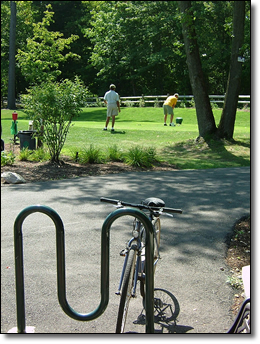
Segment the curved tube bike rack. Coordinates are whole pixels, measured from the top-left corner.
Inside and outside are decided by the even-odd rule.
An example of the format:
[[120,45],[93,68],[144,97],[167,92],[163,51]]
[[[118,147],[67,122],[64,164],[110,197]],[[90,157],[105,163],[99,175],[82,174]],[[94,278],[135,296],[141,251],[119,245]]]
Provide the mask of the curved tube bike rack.
[[43,213],[50,217],[54,223],[56,228],[56,247],[57,269],[57,280],[58,300],[62,309],[67,315],[76,320],[83,321],[88,321],[93,320],[102,315],[108,305],[109,299],[109,252],[110,230],[112,224],[117,218],[128,215],[138,218],[143,224],[147,232],[146,239],[145,265],[146,273],[146,295],[145,299],[146,305],[146,333],[154,333],[154,311],[153,307],[154,299],[153,250],[153,230],[152,225],[147,216],[138,209],[128,208],[124,208],[118,209],[108,215],[103,224],[101,235],[101,300],[99,305],[94,311],[84,314],[76,312],[68,303],[66,296],[65,256],[65,249],[64,228],[63,223],[59,215],[52,209],[46,206],[37,205],[35,206],[30,206],[21,211],[14,222],[14,243],[15,265],[16,290],[17,326],[17,333],[26,333],[25,314],[24,272],[23,255],[23,247],[22,226],[23,222],[28,215],[37,212]]

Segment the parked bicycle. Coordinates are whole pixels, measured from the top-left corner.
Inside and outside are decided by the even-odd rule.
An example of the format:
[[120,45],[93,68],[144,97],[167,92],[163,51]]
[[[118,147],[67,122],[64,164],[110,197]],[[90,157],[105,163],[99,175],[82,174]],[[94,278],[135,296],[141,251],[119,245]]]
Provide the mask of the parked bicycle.
[[[145,229],[142,223],[135,217],[133,221],[132,237],[127,243],[125,248],[120,253],[120,255],[125,257],[117,294],[117,295],[121,295],[117,318],[116,333],[123,333],[124,331],[130,299],[136,297],[137,281],[140,280],[140,292],[143,299],[143,304],[145,308],[145,290],[144,286],[145,282]],[[141,202],[141,204],[135,204],[117,200],[102,197],[99,201],[114,204],[117,208],[128,207],[137,208],[145,213],[148,212],[148,217],[153,226],[154,236],[154,272],[161,255],[159,251],[160,243],[161,228],[160,215],[166,215],[172,217],[174,213],[182,213],[181,209],[166,208],[164,201],[158,198],[148,198]],[[154,289],[154,313],[155,317],[159,317],[165,321],[175,320],[179,312],[179,306],[177,301],[172,294],[168,293],[162,289]]]

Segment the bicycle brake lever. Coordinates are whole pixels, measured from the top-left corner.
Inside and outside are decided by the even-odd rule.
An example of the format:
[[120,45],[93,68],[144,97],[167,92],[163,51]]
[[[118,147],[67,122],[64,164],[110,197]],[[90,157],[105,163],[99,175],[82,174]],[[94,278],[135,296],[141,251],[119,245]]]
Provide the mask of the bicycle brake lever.
[[164,212],[161,212],[161,215],[164,215],[170,217],[174,217],[172,214]]

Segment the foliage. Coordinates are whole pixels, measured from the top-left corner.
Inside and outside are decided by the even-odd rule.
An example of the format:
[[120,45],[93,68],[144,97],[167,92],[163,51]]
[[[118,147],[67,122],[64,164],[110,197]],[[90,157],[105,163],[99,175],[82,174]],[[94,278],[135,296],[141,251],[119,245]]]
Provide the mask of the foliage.
[[120,150],[116,144],[112,145],[114,146],[109,146],[108,149],[108,156],[107,156],[109,161],[118,162],[122,162],[123,160],[123,154],[121,148]]
[[[92,93],[102,96],[111,82],[115,83],[120,94],[126,96],[146,94],[165,94],[177,91],[180,94],[190,94],[191,90],[186,63],[179,12],[175,1],[56,1],[17,1],[16,49],[30,54],[27,41],[31,41],[31,56],[26,56],[33,65],[39,63],[39,68],[49,68],[52,73],[55,69],[62,73],[58,76],[59,80],[67,78],[71,80],[77,75],[88,85]],[[232,1],[193,1],[195,25],[202,63],[202,67],[206,77],[206,81],[209,94],[224,94],[226,88],[231,50],[232,20]],[[8,78],[10,13],[10,1],[1,1],[1,89],[3,97],[7,95]],[[240,94],[250,94],[250,49],[251,43],[250,2],[246,0],[245,41],[241,52],[245,58],[243,65],[241,89]],[[48,65],[43,54],[44,49],[48,56],[51,47],[43,40],[49,35],[58,50],[60,46],[56,41],[74,36],[80,37],[71,41],[69,47],[59,52],[64,58],[69,51],[82,58],[67,58],[62,61],[52,60],[52,55]],[[16,96],[24,92],[28,84],[21,72],[21,66],[17,60],[16,71]],[[47,9],[51,18],[42,33],[42,38],[36,39],[34,31],[46,18],[46,7],[50,3],[53,11]],[[32,83],[38,80],[31,80],[28,67],[26,75]],[[54,40],[53,33],[64,34]],[[40,50],[36,51],[35,44],[39,43]],[[53,67],[58,62],[58,67]],[[43,63],[37,62],[37,58]]]
[[156,150],[152,147],[148,147],[132,146],[126,153],[125,158],[125,162],[130,165],[132,166],[139,167],[143,167],[147,168],[148,167],[152,167],[155,162],[157,161],[156,156]]
[[63,34],[59,32],[48,31],[54,13],[50,11],[52,5],[48,5],[42,22],[34,23],[33,26],[33,38],[27,38],[27,43],[24,49],[18,49],[17,59],[23,75],[31,84],[39,84],[44,81],[51,81],[56,80],[61,73],[58,66],[69,58],[78,58],[81,56],[69,52],[64,55],[62,53],[65,49],[69,49],[72,42],[79,38],[78,36],[72,35],[68,38],[62,38]]
[[226,283],[230,285],[232,288],[237,289],[241,289],[243,285],[243,283],[242,278],[241,278],[237,276],[228,276],[227,281],[226,279]]
[[102,161],[100,148],[95,147],[92,143],[88,148],[84,148],[79,150],[78,154],[74,155],[76,159],[76,161],[82,164],[88,164],[88,163],[92,164],[101,163],[101,161]]
[[[183,44],[181,41],[181,30],[180,25],[175,19],[175,25],[172,25],[177,8],[174,2],[150,1],[129,1],[112,3],[109,7],[105,1],[99,10],[92,12],[92,28],[85,31],[93,45],[93,49],[91,57],[91,62],[98,70],[97,76],[101,82],[109,78],[115,80],[119,85],[122,92],[130,91],[133,95],[145,93],[162,92],[173,92],[184,83],[177,85],[177,78],[173,76],[181,61],[185,63]],[[182,68],[177,72],[183,76]]]
[[103,161],[100,148],[95,146],[94,144],[90,144],[89,147],[79,148],[81,149],[75,148],[71,149],[70,152],[70,156],[72,159],[74,161],[80,164],[93,164],[100,163]]
[[73,118],[79,116],[87,96],[88,92],[80,80],[76,77],[74,82],[67,80],[60,82],[47,82],[43,83],[39,86],[34,86],[28,90],[28,95],[24,95],[23,98],[24,107],[25,111],[34,122],[34,126],[38,132],[42,135],[41,140],[47,144],[49,150],[51,161],[58,163],[61,150],[64,144]]
[[11,152],[7,153],[6,151],[2,151],[1,154],[1,166],[4,166],[9,165],[9,166],[14,164],[15,158],[15,156],[13,152]]
[[27,149],[29,148],[25,148],[21,150],[19,155],[18,158],[21,161],[28,161],[31,154],[32,154],[32,150]]
[[[1,92],[3,96],[7,95],[8,83],[9,50],[10,18],[10,1],[1,1]],[[32,34],[33,13],[31,9],[31,5],[32,1],[17,1],[16,4],[17,11],[16,22],[16,49],[24,49],[26,41],[26,38],[30,37]],[[24,88],[25,81],[21,74],[20,68],[16,66],[17,67],[15,71],[16,79],[16,88],[19,89]]]
[[50,159],[50,155],[49,154],[44,148],[40,147],[35,150],[30,150],[27,148],[23,148],[20,152],[18,156],[18,159],[22,161],[30,161],[39,162],[46,161]]

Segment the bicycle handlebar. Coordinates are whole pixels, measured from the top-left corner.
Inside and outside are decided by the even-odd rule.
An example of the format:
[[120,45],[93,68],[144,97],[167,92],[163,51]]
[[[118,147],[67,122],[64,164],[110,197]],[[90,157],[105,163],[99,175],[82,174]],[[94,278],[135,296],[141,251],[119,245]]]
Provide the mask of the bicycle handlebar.
[[110,203],[115,205],[119,205],[132,207],[140,209],[140,210],[145,209],[157,211],[162,210],[163,212],[172,213],[182,213],[182,210],[180,209],[167,208],[165,207],[161,208],[157,207],[149,206],[141,204],[135,204],[122,201],[118,200],[101,197],[100,200],[101,202]]

